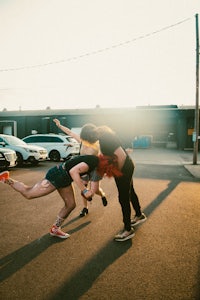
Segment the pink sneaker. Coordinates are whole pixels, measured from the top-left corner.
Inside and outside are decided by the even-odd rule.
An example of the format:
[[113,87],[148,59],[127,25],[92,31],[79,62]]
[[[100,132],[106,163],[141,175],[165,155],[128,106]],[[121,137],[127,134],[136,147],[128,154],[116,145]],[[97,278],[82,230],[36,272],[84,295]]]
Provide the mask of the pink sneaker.
[[65,239],[69,237],[71,236],[67,233],[63,232],[60,228],[60,227],[55,226],[57,225],[53,225],[50,230],[50,235],[52,236],[56,236],[60,238]]
[[9,172],[8,171],[4,171],[0,173],[0,182],[4,183],[5,181],[9,179]]

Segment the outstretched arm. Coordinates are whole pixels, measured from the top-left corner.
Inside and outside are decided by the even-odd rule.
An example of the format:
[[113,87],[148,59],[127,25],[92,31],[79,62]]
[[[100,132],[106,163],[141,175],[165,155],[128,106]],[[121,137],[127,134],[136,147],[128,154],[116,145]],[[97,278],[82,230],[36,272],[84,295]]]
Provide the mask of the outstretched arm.
[[56,126],[62,130],[62,131],[68,135],[69,135],[75,139],[77,140],[77,142],[81,143],[81,140],[79,135],[71,131],[68,127],[61,125],[59,120],[57,119],[52,120],[55,122]]

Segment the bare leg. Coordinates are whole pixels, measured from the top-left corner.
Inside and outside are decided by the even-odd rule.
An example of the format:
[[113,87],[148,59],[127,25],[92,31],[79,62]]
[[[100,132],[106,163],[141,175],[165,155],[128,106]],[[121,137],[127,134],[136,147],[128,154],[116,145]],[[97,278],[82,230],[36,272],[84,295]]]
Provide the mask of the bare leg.
[[[24,184],[24,183],[12,180],[12,184],[11,182],[9,183],[11,187],[22,194],[25,198],[29,199],[36,198],[47,195],[56,190],[56,189],[48,180],[44,179],[43,180],[37,183],[33,186],[31,187]],[[75,201],[74,193],[72,185],[71,186],[63,188],[59,188],[58,191],[65,204],[65,205],[61,210],[59,213],[59,217],[64,219],[68,216],[75,207],[76,206]]]
[[16,181],[12,179],[10,179],[5,183],[7,183],[15,190],[20,193],[27,199],[31,199],[41,197],[47,195],[56,190],[56,189],[48,180],[44,179],[38,182],[34,185],[32,186],[28,186],[26,185],[22,182]]
[[100,196],[102,200],[102,202],[104,206],[107,206],[107,200],[105,194],[103,190],[100,186],[100,182],[98,180],[97,182],[91,181],[90,184],[91,184],[91,188],[92,192]]
[[[68,186],[70,187],[61,188],[57,189],[65,204],[63,208],[60,211],[55,222],[51,228],[49,233],[53,236],[56,236],[60,238],[65,239],[69,237],[70,235],[64,232],[60,229],[61,224],[63,223],[65,219],[71,212],[75,207],[76,206],[75,201],[74,193],[72,185]],[[48,180],[44,179],[32,186],[28,186],[21,182],[15,181],[11,179],[9,179],[6,183],[10,185],[13,189],[22,194],[25,198],[30,199],[36,198],[47,195],[56,190],[55,186],[52,185]]]
[[65,204],[63,208],[60,211],[58,215],[61,218],[65,219],[72,211],[76,206],[73,187],[71,184],[70,186],[63,188],[58,189],[58,191],[63,200]]
[[99,181],[91,181],[90,183],[92,192],[95,194],[99,195],[101,197],[105,196],[105,194],[102,189],[101,187],[100,189],[100,186]]
[[51,228],[50,231],[50,235],[59,237],[60,238],[65,239],[69,237],[70,236],[69,234],[62,231],[60,227],[61,227],[62,224],[76,206],[73,187],[71,184],[69,187],[62,188],[58,189],[58,192],[62,198],[65,204],[63,208],[60,211],[55,222]]
[[82,196],[83,206],[86,208],[88,208],[88,201],[83,197]]
[[[87,213],[88,215],[88,202],[83,196],[82,198],[83,204],[83,208],[80,213],[79,216],[82,217],[84,217]],[[82,181],[86,188],[88,185],[88,181],[84,180],[82,180]]]

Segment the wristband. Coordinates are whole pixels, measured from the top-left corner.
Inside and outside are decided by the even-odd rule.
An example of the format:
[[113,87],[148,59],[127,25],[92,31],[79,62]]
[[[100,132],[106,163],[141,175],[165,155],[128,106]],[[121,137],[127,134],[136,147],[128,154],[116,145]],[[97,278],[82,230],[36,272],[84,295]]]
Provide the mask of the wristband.
[[82,191],[82,194],[86,194],[88,191],[89,190],[85,189]]

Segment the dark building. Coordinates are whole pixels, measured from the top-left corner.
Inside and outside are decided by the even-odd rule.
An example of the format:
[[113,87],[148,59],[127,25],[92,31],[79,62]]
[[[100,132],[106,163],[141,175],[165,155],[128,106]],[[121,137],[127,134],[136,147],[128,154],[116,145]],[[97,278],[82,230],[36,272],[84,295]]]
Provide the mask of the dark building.
[[132,147],[134,143],[135,147],[145,146],[142,143],[137,145],[137,141],[149,141],[147,146],[164,147],[172,147],[180,149],[193,148],[192,135],[194,127],[194,119],[195,111],[194,107],[183,107],[179,108],[175,105],[169,106],[144,106],[133,108],[101,108],[87,109],[53,110],[49,109],[45,110],[21,111],[4,111],[0,112],[0,133],[11,134],[21,138],[34,133],[61,133],[53,121],[54,118],[58,118],[62,124],[70,128],[80,128],[86,123],[93,123],[96,125],[107,125],[113,128],[119,135],[125,147]]

